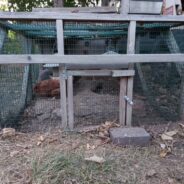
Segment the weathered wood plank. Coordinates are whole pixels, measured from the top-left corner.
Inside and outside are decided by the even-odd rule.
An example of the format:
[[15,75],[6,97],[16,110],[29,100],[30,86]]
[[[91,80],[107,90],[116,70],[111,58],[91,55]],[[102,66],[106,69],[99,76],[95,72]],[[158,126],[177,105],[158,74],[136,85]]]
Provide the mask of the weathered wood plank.
[[135,46],[136,32],[136,21],[130,21],[128,29],[128,33],[127,46],[127,54],[135,54]]
[[115,69],[113,70],[118,69],[126,69],[128,68],[128,64],[124,63],[126,64],[121,63],[123,64],[117,64],[115,65],[111,63],[112,64],[97,64],[99,65],[93,64],[88,65],[80,64],[66,64],[67,69],[70,70],[92,70],[103,69],[107,70],[108,69],[112,69],[110,70]]
[[60,8],[54,7],[56,8],[33,8],[32,12],[54,12],[71,13],[113,13],[117,12],[116,7],[63,7],[65,8],[59,7]]
[[58,19],[71,20],[87,20],[110,21],[132,21],[130,20],[137,21],[141,21],[148,22],[152,21],[159,22],[184,22],[184,16],[175,16],[167,15],[169,16],[157,15],[127,15],[115,14],[111,14],[110,16],[107,14],[94,14],[88,13],[82,14],[76,13],[72,13],[52,12],[0,12],[0,19],[23,19],[32,19],[36,20],[40,19],[45,20],[54,20]]
[[[127,49],[127,54],[135,54],[135,49],[136,33],[136,21],[130,21],[128,31]],[[133,77],[128,77],[127,88],[127,95],[130,100],[132,100],[133,94]],[[127,104],[126,113],[126,125],[131,126],[132,116],[132,105],[129,104],[129,103],[125,103]],[[129,64],[129,69],[133,69],[134,68],[133,64]]]
[[163,2],[161,1],[149,1],[149,0],[147,1],[143,0],[139,1],[141,0],[137,1],[136,0],[134,1],[130,1],[130,9],[129,13],[134,14],[152,14],[156,15],[154,14],[160,15]]
[[[132,124],[132,105],[128,103],[125,104],[127,104],[126,115],[126,124],[127,126],[131,126]],[[127,96],[132,102],[133,98],[133,77],[129,77],[128,79],[127,88]]]
[[67,80],[67,88],[68,94],[67,92],[68,96],[68,125],[70,130],[73,130],[74,128],[74,109],[73,94],[73,76],[69,76]]
[[111,76],[115,77],[128,76],[133,76],[135,74],[134,70],[75,70],[71,71],[73,70],[68,70],[67,72],[67,76]]
[[123,15],[128,15],[128,14],[130,10],[130,6],[129,8],[130,4],[130,0],[121,0],[121,4],[120,13]]
[[137,54],[117,55],[63,55],[57,54],[55,55],[0,55],[0,64],[8,64],[23,63],[28,64],[28,63],[32,64],[39,63],[52,63],[69,64],[89,66],[92,65],[119,65],[131,63],[167,63],[172,62],[176,63],[176,62],[180,63],[184,63],[184,54]]
[[[66,80],[63,76],[63,74],[65,71],[65,67],[60,65],[59,69],[60,85],[60,97],[61,95],[60,100],[61,110],[62,124],[62,128],[66,129],[67,127],[67,103],[66,86]],[[64,43],[63,26],[63,22],[62,20],[58,20],[56,21],[57,35],[57,43],[58,53],[62,55],[64,55]]]
[[67,121],[68,123],[67,116],[67,99],[66,95],[67,97],[66,92],[67,94],[66,87],[66,80],[63,76],[64,71],[65,73],[65,68],[61,67],[59,69],[60,85],[60,100],[62,119],[62,128],[65,129],[67,128]]
[[135,71],[133,70],[113,70],[112,72],[112,76],[115,77],[120,77],[133,76],[135,75]]
[[120,79],[120,86],[119,101],[119,121],[120,125],[125,126],[126,124],[125,119],[126,121],[126,103],[127,103],[124,98],[125,95],[126,97],[127,89],[127,78],[125,77],[121,78]]

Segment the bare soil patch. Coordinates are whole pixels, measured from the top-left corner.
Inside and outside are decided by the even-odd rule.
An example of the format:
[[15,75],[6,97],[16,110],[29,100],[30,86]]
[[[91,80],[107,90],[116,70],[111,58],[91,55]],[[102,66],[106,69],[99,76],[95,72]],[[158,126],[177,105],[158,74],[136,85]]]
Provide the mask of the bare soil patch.
[[[11,137],[5,138],[4,139],[1,133],[0,142],[0,183],[3,184],[57,184],[61,183],[66,184],[89,183],[108,184],[106,183],[120,184],[124,183],[131,184],[184,184],[184,161],[184,129],[179,124],[182,122],[165,125],[149,126],[145,127],[151,134],[153,138],[150,145],[147,147],[118,147],[98,137],[98,132],[78,133],[66,133],[59,129],[56,130],[49,133],[24,133],[16,132],[16,135]],[[159,137],[163,132],[177,130],[178,133],[174,136],[172,141],[164,141]],[[105,162],[101,164],[85,161],[85,158],[96,155],[105,159]],[[162,157],[160,155],[161,150],[162,152],[161,143],[171,148],[171,152]]]

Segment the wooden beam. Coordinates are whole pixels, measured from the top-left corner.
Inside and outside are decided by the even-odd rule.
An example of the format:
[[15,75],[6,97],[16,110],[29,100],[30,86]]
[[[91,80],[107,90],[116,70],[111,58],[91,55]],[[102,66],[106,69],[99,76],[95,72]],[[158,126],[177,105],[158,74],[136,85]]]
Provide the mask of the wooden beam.
[[67,76],[111,76],[116,77],[129,76],[133,76],[135,74],[134,70],[72,70],[74,71],[68,70],[67,72]]
[[71,13],[115,13],[117,12],[116,7],[112,6],[114,7],[67,7],[61,8],[63,7],[57,8],[58,7],[52,8],[33,8],[32,12],[54,12]]
[[[59,69],[60,85],[60,94],[61,98],[60,96],[61,110],[62,124],[62,128],[66,129],[67,127],[67,105],[66,84],[66,80],[64,76],[63,78],[63,73],[65,72],[65,68],[64,66],[60,66]],[[57,35],[57,44],[58,52],[59,54],[64,55],[64,43],[63,26],[63,22],[62,20],[58,20],[56,21]]]
[[112,73],[112,77],[121,77],[134,76],[135,75],[135,71],[133,70],[113,70]]
[[136,32],[136,21],[130,21],[128,29],[128,33],[127,44],[127,54],[135,54],[135,46]]
[[59,19],[68,20],[87,20],[106,21],[135,21],[148,22],[152,21],[157,22],[184,22],[184,16],[175,16],[167,15],[169,16],[157,15],[131,15],[111,14],[112,15],[104,14],[95,14],[87,13],[83,14],[77,13],[71,13],[53,12],[0,12],[0,19],[9,19],[7,20],[17,19],[26,20],[24,19],[45,20],[55,20]]
[[121,78],[120,79],[120,86],[119,101],[119,122],[121,126],[125,126],[126,124],[125,120],[126,116],[126,103],[127,103],[124,98],[126,96],[127,90],[127,78],[125,77]]
[[82,65],[86,66],[95,65],[113,65],[121,65],[131,63],[167,63],[171,62],[178,63],[184,63],[184,54],[137,54],[117,55],[68,55],[64,55],[59,54],[55,55],[0,55],[0,64],[12,64],[19,63],[19,64],[23,63],[27,64],[46,63],[58,63],[63,64],[78,65],[82,66]]
[[130,0],[121,0],[121,4],[120,13],[123,15],[128,15],[130,8],[129,9],[130,4]]
[[74,109],[73,94],[73,76],[69,76],[67,80],[67,89],[68,99],[67,97],[68,101],[68,125],[70,130],[73,130],[74,128]]
[[[135,54],[135,49],[136,33],[136,21],[130,21],[128,31],[127,49],[127,54]],[[127,88],[127,95],[128,97],[132,102],[133,98],[133,77],[128,77]],[[126,125],[131,126],[132,122],[132,105],[128,103],[126,103],[127,106],[126,111]],[[133,64],[130,64],[129,67],[129,69],[133,69],[134,68]]]
[[[132,102],[133,100],[133,77],[128,77],[127,88],[127,96]],[[127,104],[126,115],[126,124],[127,126],[131,126],[132,124],[132,104],[128,103],[125,104]]]
[[118,69],[126,69],[128,68],[128,64],[124,63],[126,64],[122,63],[123,64],[117,64],[115,65],[111,63],[112,64],[97,64],[99,65],[93,64],[89,64],[91,65],[85,64],[87,65],[81,64],[66,64],[67,69],[70,70],[85,70],[83,69],[88,70],[95,70],[99,69],[98,70],[100,69],[102,69],[100,70],[105,69],[105,70],[112,69],[110,70],[115,69],[113,70]]

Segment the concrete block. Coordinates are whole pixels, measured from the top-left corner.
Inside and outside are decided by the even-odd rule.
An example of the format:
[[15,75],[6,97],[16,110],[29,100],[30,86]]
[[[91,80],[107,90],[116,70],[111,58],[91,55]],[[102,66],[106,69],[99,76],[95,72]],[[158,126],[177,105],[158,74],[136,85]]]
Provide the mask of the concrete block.
[[145,129],[137,127],[126,127],[124,128],[114,128],[110,129],[110,137],[113,143],[119,145],[125,146],[126,145],[144,146],[148,145],[151,137],[149,133],[147,133]]

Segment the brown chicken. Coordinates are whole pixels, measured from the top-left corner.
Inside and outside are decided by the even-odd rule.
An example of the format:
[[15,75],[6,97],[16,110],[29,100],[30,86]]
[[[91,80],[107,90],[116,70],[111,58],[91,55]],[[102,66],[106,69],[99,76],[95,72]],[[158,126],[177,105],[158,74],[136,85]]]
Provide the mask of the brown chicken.
[[34,91],[37,95],[45,97],[59,97],[60,95],[60,85],[59,80],[53,79],[47,79],[49,80],[44,80],[36,84],[34,88]]

